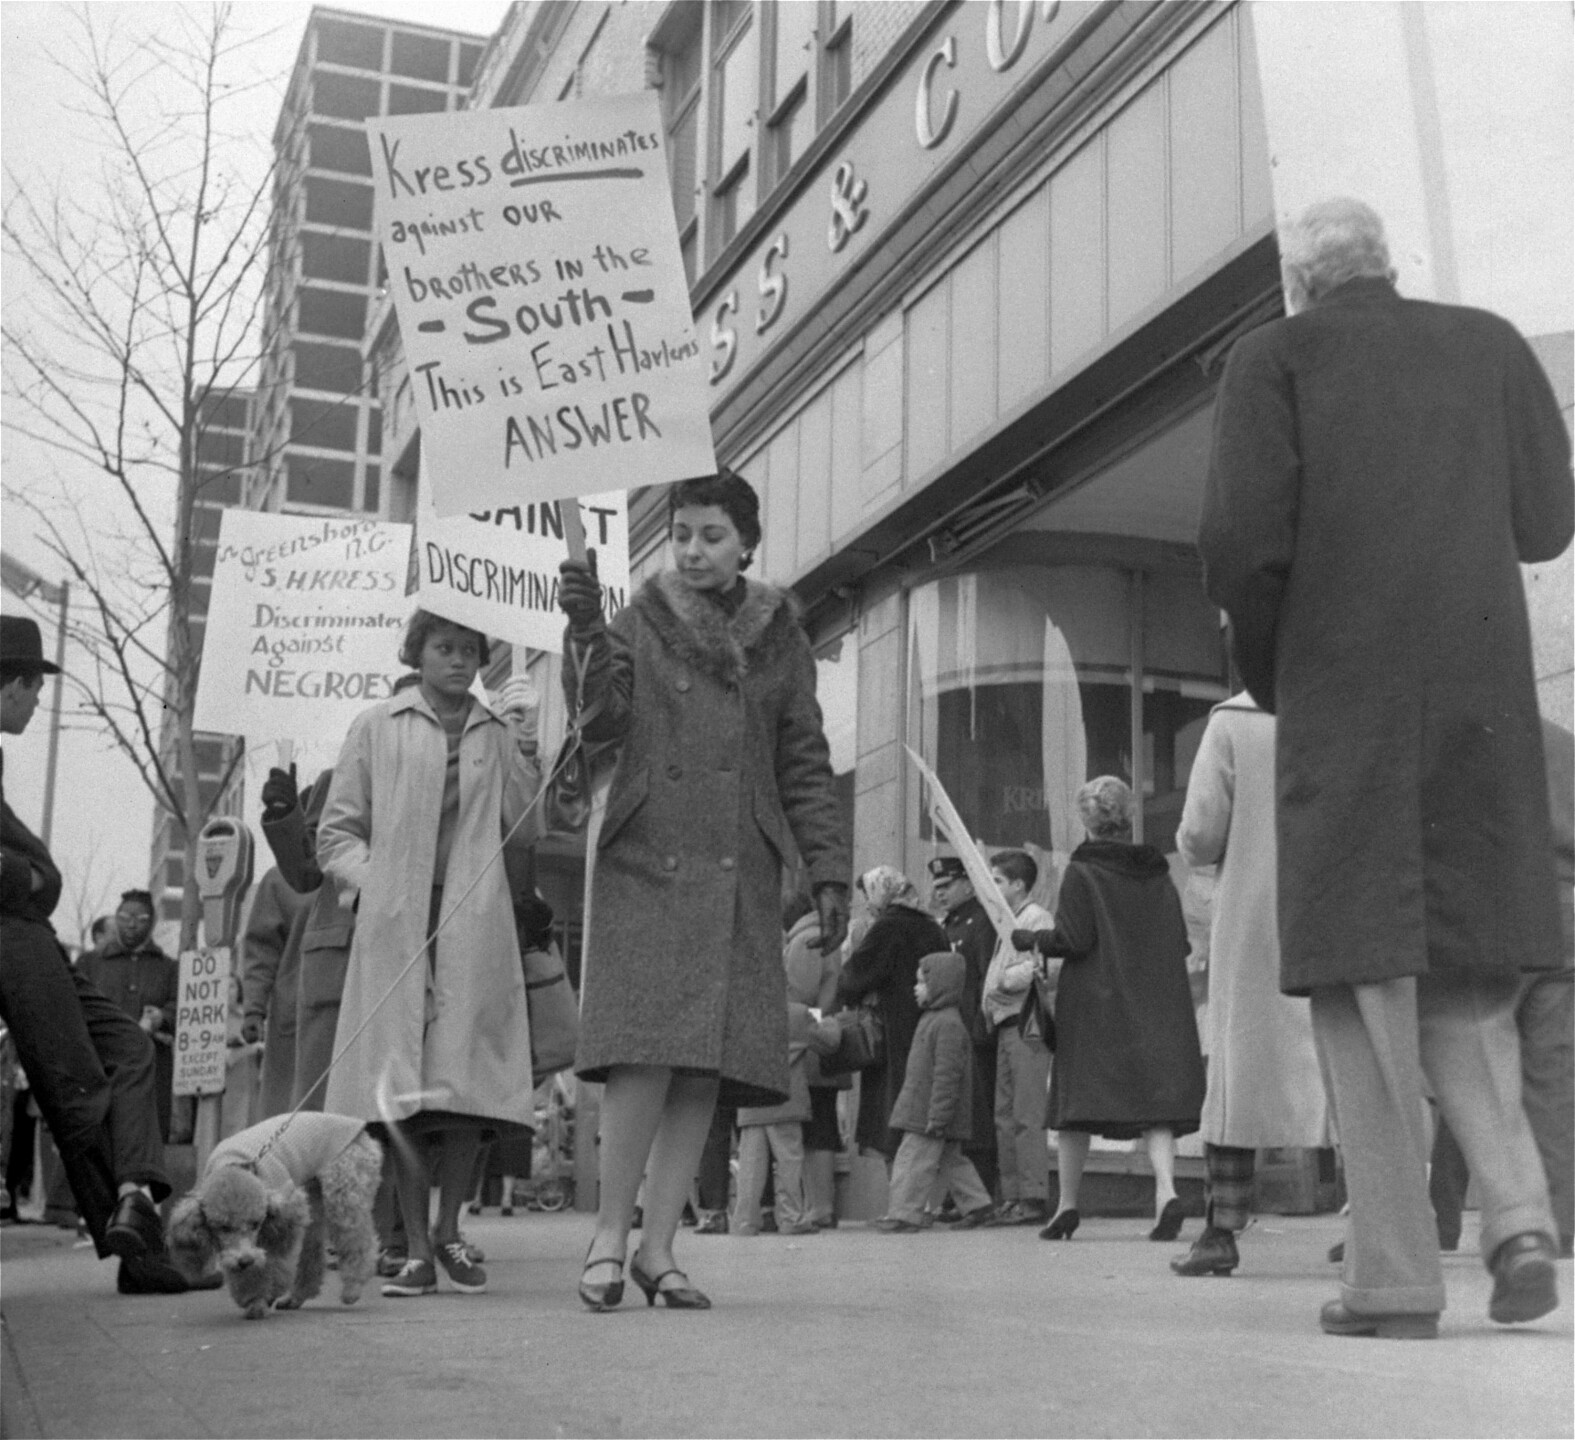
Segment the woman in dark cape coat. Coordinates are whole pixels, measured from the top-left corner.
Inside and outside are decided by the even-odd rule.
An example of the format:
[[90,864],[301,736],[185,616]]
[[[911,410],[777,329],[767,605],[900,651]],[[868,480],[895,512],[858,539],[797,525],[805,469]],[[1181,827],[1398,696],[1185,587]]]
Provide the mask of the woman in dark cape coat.
[[1174,1140],[1199,1129],[1205,1078],[1185,960],[1190,948],[1179,898],[1165,858],[1154,846],[1131,844],[1132,791],[1118,778],[1106,776],[1091,781],[1077,793],[1078,810],[1091,838],[1073,852],[1060,890],[1054,931],[1018,933],[1043,954],[1067,957],[1059,976],[1056,1014],[1057,1048],[1052,1075],[1048,1125],[1058,1133],[1059,1208],[1044,1238],[1065,1238],[1076,1228],[1078,1190],[1093,1134],[1121,1140],[1143,1136],[1155,1175],[1156,1223],[1150,1239],[1173,1240],[1181,1227],[1182,1209],[1174,1188]]

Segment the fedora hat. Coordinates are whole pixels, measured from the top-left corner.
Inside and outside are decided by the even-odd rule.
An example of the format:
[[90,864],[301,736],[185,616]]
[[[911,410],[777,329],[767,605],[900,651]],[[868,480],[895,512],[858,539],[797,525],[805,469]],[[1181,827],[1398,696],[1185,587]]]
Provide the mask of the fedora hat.
[[29,618],[17,616],[0,616],[0,663],[8,669],[41,674],[59,674],[59,666],[44,659],[41,635],[37,622]]

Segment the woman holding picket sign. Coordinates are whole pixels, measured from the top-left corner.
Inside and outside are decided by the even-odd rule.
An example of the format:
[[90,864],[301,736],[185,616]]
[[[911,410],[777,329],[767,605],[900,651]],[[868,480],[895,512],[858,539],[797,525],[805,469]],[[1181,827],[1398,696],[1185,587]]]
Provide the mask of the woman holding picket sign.
[[[409,624],[399,659],[419,672],[421,681],[357,716],[347,733],[318,829],[318,858],[357,915],[326,1098],[326,1110],[387,1124],[394,1175],[408,1234],[409,1261],[383,1288],[384,1295],[417,1296],[437,1291],[435,1260],[460,1292],[480,1293],[487,1278],[459,1237],[458,1223],[482,1141],[507,1123],[533,1125],[531,1053],[524,984],[501,842],[526,846],[540,831],[532,804],[540,785],[534,692],[523,676],[507,682],[494,709],[470,693],[479,668],[488,658],[486,639],[476,632],[417,609]],[[428,1235],[431,1175],[424,1147],[433,1140],[440,1199],[436,1226]]]
[[577,1074],[602,1083],[599,1213],[580,1286],[581,1301],[597,1312],[618,1305],[637,1191],[645,1179],[641,1244],[627,1264],[650,1304],[701,1310],[711,1303],[674,1264],[672,1243],[719,1096],[728,1104],[769,1105],[788,1098],[788,1035],[780,917],[782,868],[798,854],[806,865],[821,922],[823,952],[838,948],[846,929],[848,856],[815,689],[815,663],[789,594],[742,577],[761,538],[758,496],[743,478],[727,470],[674,486],[668,495],[673,567],[645,582],[626,609],[604,624],[600,587],[590,566],[572,559],[562,566],[559,601],[568,618],[565,683],[588,740],[615,743],[620,748],[600,832],[594,835]]

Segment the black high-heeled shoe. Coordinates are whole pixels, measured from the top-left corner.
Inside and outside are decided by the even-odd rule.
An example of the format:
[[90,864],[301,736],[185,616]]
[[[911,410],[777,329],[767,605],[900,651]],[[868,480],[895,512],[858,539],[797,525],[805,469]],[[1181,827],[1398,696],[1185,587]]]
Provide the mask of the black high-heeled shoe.
[[675,1267],[664,1271],[654,1277],[648,1275],[641,1267],[637,1257],[629,1260],[629,1274],[646,1297],[648,1307],[654,1307],[658,1296],[662,1298],[668,1308],[703,1310],[711,1308],[711,1302],[705,1294],[689,1285],[661,1288],[660,1281],[671,1275],[681,1275],[687,1283],[688,1275]]
[[1178,1237],[1185,1218],[1185,1209],[1182,1201],[1174,1196],[1163,1207],[1156,1223],[1147,1236],[1151,1241],[1166,1242],[1174,1241]]
[[1038,1232],[1040,1238],[1044,1240],[1069,1240],[1081,1224],[1078,1209],[1070,1208],[1058,1212],[1045,1227]]
[[[616,1257],[606,1257],[593,1261],[589,1259],[589,1249],[578,1288],[579,1298],[592,1312],[604,1312],[617,1307],[622,1301],[624,1289],[623,1260]],[[591,1284],[583,1277],[595,1268],[610,1264],[618,1267],[618,1277],[613,1281],[602,1284]]]

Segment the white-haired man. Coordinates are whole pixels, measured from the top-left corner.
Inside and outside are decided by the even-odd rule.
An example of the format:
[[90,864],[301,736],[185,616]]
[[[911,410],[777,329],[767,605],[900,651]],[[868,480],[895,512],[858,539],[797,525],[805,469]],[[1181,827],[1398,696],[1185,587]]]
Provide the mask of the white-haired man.
[[1281,239],[1290,315],[1237,343],[1222,378],[1199,541],[1209,594],[1231,617],[1238,665],[1255,700],[1279,717],[1277,767],[1281,989],[1306,996],[1344,1155],[1351,1206],[1341,1298],[1325,1306],[1320,1324],[1330,1334],[1425,1338],[1436,1335],[1445,1296],[1427,1184],[1421,1089],[1424,1071],[1482,1186],[1482,1254],[1495,1279],[1489,1316],[1502,1324],[1535,1319],[1557,1307],[1554,1228],[1544,1174],[1522,1107],[1514,1011],[1521,971],[1559,966],[1560,928],[1527,614],[1518,563],[1556,558],[1575,534],[1569,441],[1556,400],[1534,354],[1509,323],[1484,311],[1401,299],[1378,215],[1358,201],[1315,204]]

